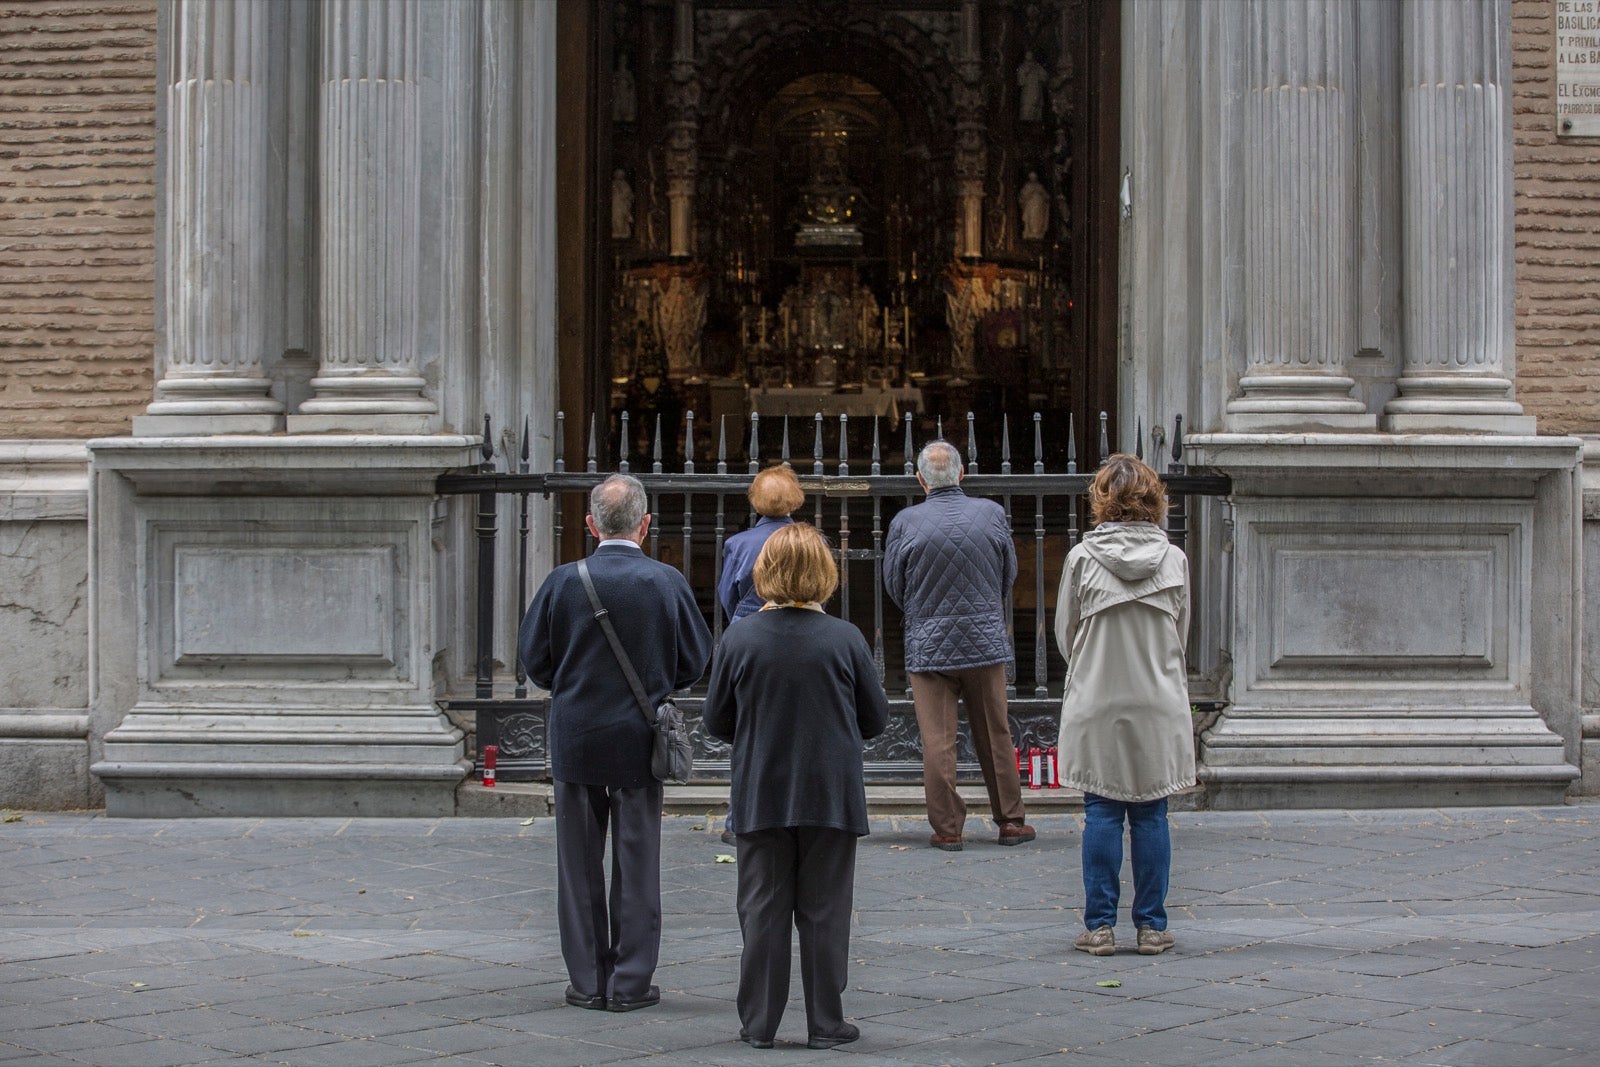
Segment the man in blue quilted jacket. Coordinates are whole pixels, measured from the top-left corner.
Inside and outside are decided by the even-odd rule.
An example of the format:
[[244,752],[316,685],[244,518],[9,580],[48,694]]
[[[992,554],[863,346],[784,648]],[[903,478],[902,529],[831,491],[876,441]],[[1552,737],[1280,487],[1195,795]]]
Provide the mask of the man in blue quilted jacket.
[[933,848],[960,852],[966,809],[956,787],[957,701],[964,701],[1001,846],[1033,841],[1036,831],[1026,824],[1009,725],[1006,695],[1006,667],[1014,657],[1005,615],[1005,596],[1018,574],[1015,552],[1004,511],[995,502],[967,497],[959,485],[965,471],[956,447],[942,440],[929,443],[917,458],[917,478],[927,495],[925,502],[901,511],[891,523],[884,549],[885,587],[905,615],[905,656],[922,742],[925,794]]

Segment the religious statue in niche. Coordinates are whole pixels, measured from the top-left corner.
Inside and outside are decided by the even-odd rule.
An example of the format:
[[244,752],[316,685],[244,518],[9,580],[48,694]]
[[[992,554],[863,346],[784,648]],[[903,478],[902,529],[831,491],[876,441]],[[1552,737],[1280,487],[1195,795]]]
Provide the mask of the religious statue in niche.
[[636,119],[636,87],[634,77],[629,67],[626,55],[619,56],[613,80],[613,121],[619,123],[633,123]]
[[1024,122],[1037,122],[1042,121],[1044,92],[1048,77],[1047,69],[1028,50],[1017,70],[1016,81],[1019,90],[1018,105],[1018,118]]
[[612,183],[611,226],[612,239],[623,240],[632,237],[634,208],[634,194],[623,170],[619,168],[615,170]]
[[861,190],[849,181],[847,170],[849,133],[841,114],[823,108],[816,113],[808,141],[811,179],[801,191],[798,206],[798,225],[795,241],[797,247],[861,247],[863,239],[860,223],[860,212],[865,203]]
[[1039,182],[1036,172],[1030,171],[1026,182],[1022,187],[1018,197],[1021,212],[1023,239],[1029,241],[1040,241],[1045,239],[1048,229],[1050,205],[1050,197],[1044,186]]

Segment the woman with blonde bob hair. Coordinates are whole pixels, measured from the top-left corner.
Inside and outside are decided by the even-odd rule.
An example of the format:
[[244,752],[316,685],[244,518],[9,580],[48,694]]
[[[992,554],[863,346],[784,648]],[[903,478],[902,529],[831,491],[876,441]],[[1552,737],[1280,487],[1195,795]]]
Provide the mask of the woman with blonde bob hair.
[[1162,526],[1167,510],[1166,490],[1155,471],[1131,455],[1115,454],[1099,469],[1088,491],[1094,527],[1068,555],[1056,602],[1055,637],[1070,666],[1059,732],[1061,784],[1083,790],[1086,803],[1081,862],[1085,892],[1084,929],[1073,947],[1097,956],[1114,954],[1124,820],[1131,839],[1136,949],[1142,955],[1160,954],[1174,945],[1164,908],[1172,859],[1166,797],[1195,783],[1195,762],[1185,659],[1189,604],[1187,560],[1182,551],[1170,544]]
[[863,741],[884,731],[889,717],[886,699],[868,645],[857,627],[822,610],[839,583],[832,552],[822,534],[809,524],[796,523],[776,530],[767,539],[753,568],[754,587],[766,602],[759,612],[727,630],[714,662],[702,717],[707,733],[731,744],[732,781],[729,820],[738,844],[737,909],[744,941],[737,998],[741,1039],[756,1048],[771,1048],[788,998],[792,929],[798,928],[809,1047],[822,1050],[855,1040],[860,1031],[843,1018],[842,993],[846,985],[856,843],[868,830],[862,763]]

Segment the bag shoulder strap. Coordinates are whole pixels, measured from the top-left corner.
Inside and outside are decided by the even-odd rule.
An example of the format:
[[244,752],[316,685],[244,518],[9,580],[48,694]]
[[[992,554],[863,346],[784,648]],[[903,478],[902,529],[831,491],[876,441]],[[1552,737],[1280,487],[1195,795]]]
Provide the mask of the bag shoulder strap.
[[589,572],[586,559],[579,559],[577,566],[595,617],[602,629],[620,665],[647,722],[654,727],[655,719],[651,712],[649,701],[634,667],[622,646],[609,617],[609,613],[600,600]]

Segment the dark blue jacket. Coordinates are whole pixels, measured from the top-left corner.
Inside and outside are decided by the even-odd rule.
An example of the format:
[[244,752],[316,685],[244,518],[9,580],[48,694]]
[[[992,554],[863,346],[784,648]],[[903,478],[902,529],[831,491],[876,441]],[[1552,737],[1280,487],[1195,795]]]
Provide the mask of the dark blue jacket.
[[779,528],[795,521],[790,517],[763,517],[751,528],[729,538],[726,542],[722,576],[718,584],[718,598],[730,622],[743,618],[759,610],[765,601],[754,591],[753,566],[761,550],[772,533]]
[[[575,563],[556,567],[541,586],[519,629],[519,653],[532,683],[550,692],[548,744],[552,776],[562,782],[632,788],[649,784],[652,728],[646,721],[590,605]],[[711,636],[686,579],[676,569],[651,559],[627,543],[609,542],[601,544],[589,559],[589,569],[598,594],[640,678],[652,708],[673,691],[692,685],[703,674],[711,649]]]
[[1013,653],[1005,612],[1005,597],[1018,575],[1015,549],[1003,509],[995,502],[967,497],[958,485],[933,489],[923,503],[899,512],[891,522],[884,548],[884,581],[886,592],[905,614],[905,658],[907,671],[922,673],[965,669],[1011,662]]

